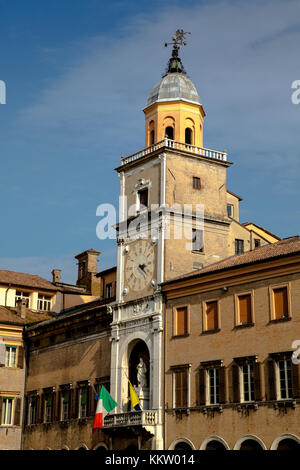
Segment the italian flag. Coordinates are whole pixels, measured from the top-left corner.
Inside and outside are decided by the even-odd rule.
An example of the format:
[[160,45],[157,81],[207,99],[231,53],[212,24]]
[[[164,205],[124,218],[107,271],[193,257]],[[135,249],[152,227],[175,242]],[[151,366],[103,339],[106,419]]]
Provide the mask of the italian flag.
[[94,417],[93,429],[93,433],[97,428],[101,428],[103,425],[104,420],[105,416],[117,406],[117,404],[111,396],[104,386],[102,386],[101,389],[97,404],[95,418]]

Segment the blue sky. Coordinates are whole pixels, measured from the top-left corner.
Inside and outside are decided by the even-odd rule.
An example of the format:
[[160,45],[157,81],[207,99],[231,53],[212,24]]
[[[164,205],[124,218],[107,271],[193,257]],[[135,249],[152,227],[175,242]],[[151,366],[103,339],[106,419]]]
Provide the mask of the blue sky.
[[196,86],[207,115],[204,130],[204,147],[228,151],[229,160],[235,162],[228,172],[228,188],[242,196],[241,221],[254,221],[283,237],[299,234],[300,106],[291,103],[291,83],[299,78],[300,4],[298,0],[200,1],[150,1],[54,0],[50,2],[0,0],[0,78],[7,84],[7,105],[0,105],[0,191],[1,219],[0,268],[37,273],[49,279],[52,268],[62,268],[65,282],[76,280],[76,268],[74,255],[90,247],[102,251],[99,269],[115,265],[115,249],[113,241],[99,241],[96,236],[96,207],[103,202],[117,203],[119,180],[114,168],[118,166],[121,154],[128,155],[144,147],[144,119],[142,111],[150,90],[160,80],[170,54],[162,45],[178,27],[192,33],[181,55],[186,71]]

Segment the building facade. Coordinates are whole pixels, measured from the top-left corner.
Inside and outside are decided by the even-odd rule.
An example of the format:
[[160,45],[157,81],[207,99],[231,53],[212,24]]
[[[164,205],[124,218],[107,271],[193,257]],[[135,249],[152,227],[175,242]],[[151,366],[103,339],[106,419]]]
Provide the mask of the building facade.
[[219,262],[202,270],[165,283],[162,287],[166,297],[165,338],[165,449],[238,450],[300,450],[300,383],[299,376],[300,348],[300,240],[296,237],[280,241],[274,245],[261,247],[251,252]]

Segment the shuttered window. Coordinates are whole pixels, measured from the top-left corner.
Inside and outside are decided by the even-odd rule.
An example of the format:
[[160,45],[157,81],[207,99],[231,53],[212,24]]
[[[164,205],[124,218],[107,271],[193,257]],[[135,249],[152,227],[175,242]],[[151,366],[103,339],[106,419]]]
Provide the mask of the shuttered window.
[[219,368],[210,368],[207,370],[208,378],[208,399],[209,399],[208,403],[211,405],[218,404],[219,402]]
[[179,307],[175,309],[175,335],[178,336],[187,335],[188,333],[188,308],[186,307]]
[[282,287],[278,288],[274,288],[273,290],[274,308],[274,319],[277,319],[290,316],[289,315],[288,308],[288,298],[287,287]]
[[214,330],[218,329],[218,302],[216,301],[209,301],[211,302],[206,302],[206,330]]
[[184,369],[174,371],[175,387],[175,408],[187,407],[187,379],[188,369],[186,368],[182,368]]
[[252,311],[251,298],[251,294],[244,294],[246,295],[242,295],[238,296],[238,323],[241,324],[247,324],[252,323]]

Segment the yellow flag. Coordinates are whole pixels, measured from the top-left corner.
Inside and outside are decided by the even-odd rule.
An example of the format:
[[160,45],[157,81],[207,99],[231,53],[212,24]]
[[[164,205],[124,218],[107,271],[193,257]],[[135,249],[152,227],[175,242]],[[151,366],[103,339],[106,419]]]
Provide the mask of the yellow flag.
[[136,392],[130,381],[131,380],[127,380],[129,381],[130,395],[131,405],[134,410],[139,411],[141,410],[140,402]]

